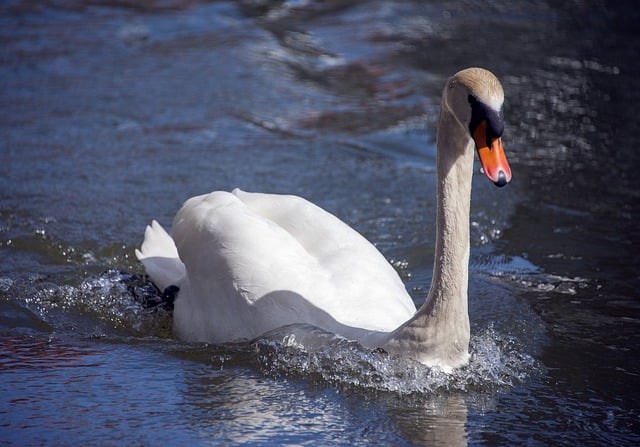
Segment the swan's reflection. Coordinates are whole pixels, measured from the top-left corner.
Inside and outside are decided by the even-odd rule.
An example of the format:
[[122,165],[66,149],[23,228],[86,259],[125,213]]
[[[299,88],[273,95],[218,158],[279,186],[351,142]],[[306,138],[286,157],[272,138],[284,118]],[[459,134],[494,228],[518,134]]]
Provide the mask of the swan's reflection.
[[468,443],[466,426],[467,422],[467,406],[462,395],[440,395],[421,399],[421,402],[411,406],[399,406],[389,411],[390,416],[394,423],[405,439],[410,440],[412,444],[430,446],[466,446]]
[[456,395],[441,395],[419,398],[386,393],[360,391],[351,389],[343,390],[322,383],[314,384],[306,380],[265,378],[261,373],[239,365],[217,369],[206,365],[188,373],[185,378],[183,417],[186,423],[204,438],[221,442],[246,443],[301,444],[311,442],[325,444],[350,442],[380,445],[407,444],[437,446],[467,445],[467,408],[463,398]]

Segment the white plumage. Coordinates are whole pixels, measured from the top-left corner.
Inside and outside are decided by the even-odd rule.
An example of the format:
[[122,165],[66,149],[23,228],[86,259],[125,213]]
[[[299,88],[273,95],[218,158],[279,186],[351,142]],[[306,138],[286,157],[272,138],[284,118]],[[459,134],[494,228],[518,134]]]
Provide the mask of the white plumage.
[[155,221],[146,229],[144,243],[136,253],[153,281],[161,290],[171,285],[179,286],[174,313],[174,331],[180,339],[215,343],[251,340],[277,328],[296,323],[309,324],[360,342],[366,346],[380,346],[389,351],[412,357],[424,363],[449,369],[465,363],[468,358],[469,324],[467,305],[467,286],[469,243],[469,209],[474,142],[488,176],[500,187],[509,181],[511,174],[503,154],[501,141],[490,123],[501,123],[499,114],[503,96],[501,85],[490,72],[480,69],[467,69],[456,74],[448,82],[443,94],[438,132],[438,195],[436,255],[433,280],[427,300],[418,312],[395,270],[371,243],[336,217],[300,197],[246,192],[236,189],[231,192],[216,191],[187,200],[174,219],[171,237]]
[[[175,304],[174,327],[180,338],[193,341],[220,342],[250,340],[278,327],[294,323],[306,323],[347,336],[367,331],[390,332],[412,316],[416,309],[401,280],[382,254],[361,235],[330,213],[299,197],[288,195],[249,193],[237,189],[230,193],[219,191],[189,199],[176,216],[173,226],[173,239],[155,222],[147,229],[142,250],[137,253],[154,282],[161,288],[174,284],[180,288],[179,297]],[[173,281],[167,277],[175,273]]]

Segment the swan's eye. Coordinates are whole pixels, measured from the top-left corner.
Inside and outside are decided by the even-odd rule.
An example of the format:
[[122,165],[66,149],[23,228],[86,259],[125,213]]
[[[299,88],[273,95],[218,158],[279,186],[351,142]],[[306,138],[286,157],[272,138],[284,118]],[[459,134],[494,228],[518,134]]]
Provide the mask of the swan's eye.
[[469,129],[472,135],[474,131],[481,121],[487,121],[487,138],[497,138],[501,137],[504,130],[504,122],[502,116],[502,111],[496,111],[479,100],[473,95],[469,94],[468,99],[472,110],[472,114],[469,126]]

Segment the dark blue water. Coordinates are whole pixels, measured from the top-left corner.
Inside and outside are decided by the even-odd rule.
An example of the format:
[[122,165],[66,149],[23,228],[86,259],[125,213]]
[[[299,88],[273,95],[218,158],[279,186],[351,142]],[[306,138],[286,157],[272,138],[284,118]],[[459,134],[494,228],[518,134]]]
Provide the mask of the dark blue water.
[[[151,2],[11,1],[0,4],[0,439],[8,445],[222,445],[636,445],[640,443],[640,286],[639,123],[639,15],[633,2],[521,2],[502,4],[467,1],[259,2]],[[195,194],[231,188],[300,194],[341,217],[378,246],[398,270],[418,306],[424,301],[430,279],[435,235],[435,126],[442,85],[456,70],[476,65],[492,69],[505,88],[505,145],[515,178],[507,188],[496,189],[479,174],[474,178],[471,226],[470,314],[472,322],[471,364],[449,376],[408,361],[399,361],[322,333],[319,347],[301,346],[286,330],[245,345],[213,346],[180,343],[171,336],[171,312],[148,303],[155,295],[134,255],[146,224],[154,217],[167,227],[183,200]]]

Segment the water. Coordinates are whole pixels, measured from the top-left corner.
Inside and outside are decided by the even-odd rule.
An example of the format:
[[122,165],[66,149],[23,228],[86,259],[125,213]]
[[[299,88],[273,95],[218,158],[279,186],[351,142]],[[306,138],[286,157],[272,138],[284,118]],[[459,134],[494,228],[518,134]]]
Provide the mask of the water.
[[[30,2],[4,2],[0,10],[0,337],[0,438],[5,444],[28,445],[200,444],[355,445],[634,445],[640,444],[639,280],[638,131],[638,12],[633,3],[491,3],[467,1],[401,2],[144,2]],[[155,296],[132,252],[152,217],[167,226],[184,198],[219,188],[299,193],[340,216],[377,245],[398,270],[418,306],[426,296],[434,248],[435,125],[442,84],[456,70],[473,64],[490,68],[505,87],[506,146],[514,174],[513,184],[498,190],[479,174],[474,179],[471,238],[470,307],[472,336],[470,364],[449,376],[318,331],[315,343],[301,345],[295,334],[309,328],[287,327],[246,345],[218,346],[182,343],[171,336],[171,312],[149,303]]]

